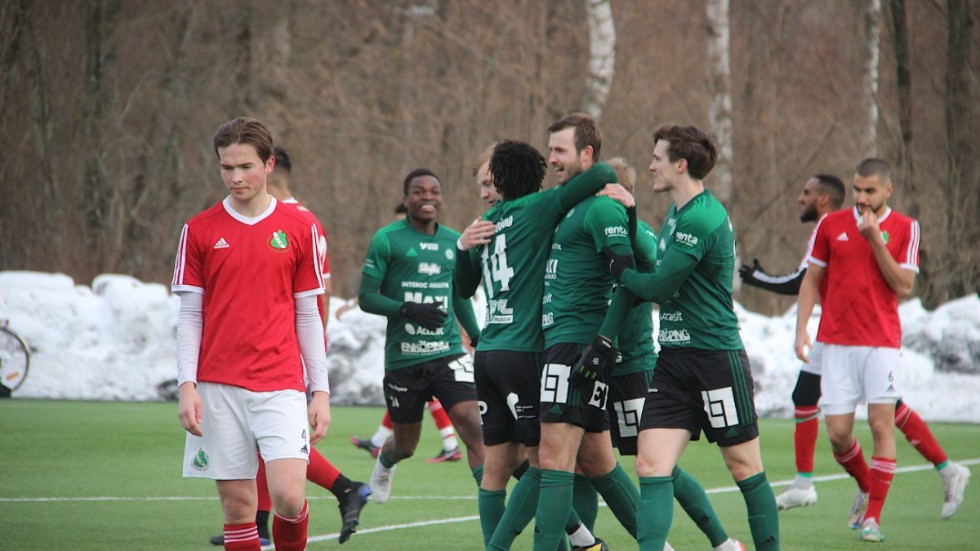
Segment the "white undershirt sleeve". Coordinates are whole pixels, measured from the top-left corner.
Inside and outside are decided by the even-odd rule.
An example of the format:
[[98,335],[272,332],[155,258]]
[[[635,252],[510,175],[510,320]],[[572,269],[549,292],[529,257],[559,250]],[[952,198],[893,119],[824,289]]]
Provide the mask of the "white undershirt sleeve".
[[295,298],[296,312],[296,332],[301,354],[309,380],[309,387],[312,392],[321,391],[330,394],[326,357],[326,353],[323,324],[317,304],[317,297],[315,295]]
[[177,292],[180,299],[180,307],[177,320],[178,382],[178,387],[185,382],[197,382],[198,365],[202,335],[203,321],[202,313],[203,295],[198,292]]

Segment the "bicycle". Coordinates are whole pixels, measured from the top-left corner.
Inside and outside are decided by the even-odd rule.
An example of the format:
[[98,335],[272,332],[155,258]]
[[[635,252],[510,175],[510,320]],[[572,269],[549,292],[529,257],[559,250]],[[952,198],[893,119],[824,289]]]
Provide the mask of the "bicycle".
[[0,393],[0,397],[8,396],[22,386],[28,375],[30,360],[30,348],[22,338],[9,327],[9,320],[0,320]]

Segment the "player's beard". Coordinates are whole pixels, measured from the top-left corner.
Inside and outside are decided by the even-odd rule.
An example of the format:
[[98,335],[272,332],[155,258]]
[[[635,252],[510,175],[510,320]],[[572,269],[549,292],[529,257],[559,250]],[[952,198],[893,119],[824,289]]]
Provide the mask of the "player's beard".
[[800,218],[801,222],[807,223],[808,222],[812,222],[817,220],[817,212],[815,207],[811,204],[805,208],[801,213]]

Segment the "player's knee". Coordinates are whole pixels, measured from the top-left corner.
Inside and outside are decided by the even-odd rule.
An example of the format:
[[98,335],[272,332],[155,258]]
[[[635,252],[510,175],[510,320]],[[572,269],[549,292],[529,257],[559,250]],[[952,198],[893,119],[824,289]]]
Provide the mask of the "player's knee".
[[821,396],[820,385],[820,377],[805,372],[801,372],[796,385],[792,394],[792,399],[795,407],[813,407],[817,405]]

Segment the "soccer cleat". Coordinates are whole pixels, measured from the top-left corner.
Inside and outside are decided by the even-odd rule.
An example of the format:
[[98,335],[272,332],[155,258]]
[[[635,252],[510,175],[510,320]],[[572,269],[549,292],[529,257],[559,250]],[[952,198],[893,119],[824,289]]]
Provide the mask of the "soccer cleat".
[[806,507],[814,505],[817,500],[817,494],[814,486],[804,487],[792,485],[776,498],[776,502],[779,510],[786,510],[798,507]]
[[360,482],[353,482],[351,490],[340,499],[338,505],[342,519],[342,528],[338,539],[340,544],[342,544],[349,540],[352,534],[356,532],[356,528],[359,523],[359,518],[361,511],[366,504],[372,492],[369,486]]
[[869,519],[862,524],[861,529],[860,540],[868,542],[883,542],[885,539],[881,532],[877,522],[873,519]]
[[457,446],[451,450],[442,450],[434,457],[426,460],[429,463],[454,462],[461,460],[462,456]]
[[859,490],[856,496],[849,513],[849,518],[848,522],[851,529],[856,529],[861,528],[863,522],[864,516],[867,511],[869,502],[869,494]]
[[950,464],[949,468],[955,468],[956,472],[952,475],[948,477],[942,477],[944,489],[944,502],[941,515],[943,519],[949,518],[956,513],[963,501],[964,497],[965,488],[968,483],[971,476],[971,472],[967,467],[956,464]]
[[573,548],[573,551],[609,551],[608,545],[601,539],[596,537],[595,541],[592,545],[584,546],[578,546]]
[[715,551],[746,551],[744,544],[737,540],[730,538],[724,542],[720,545],[714,548]]
[[[224,538],[223,534],[211,537],[209,541],[212,545],[217,546],[224,546]],[[260,536],[259,540],[260,546],[268,546],[271,542],[269,538]]]
[[350,442],[356,447],[364,450],[368,452],[373,458],[377,458],[380,453],[381,448],[372,444],[370,440],[361,439],[357,437],[351,437]]
[[396,467],[397,466],[393,466],[389,469],[385,468],[379,461],[376,461],[375,467],[370,480],[370,488],[374,501],[379,504],[383,504],[390,498],[392,480]]
[[663,550],[664,551],[677,551],[668,543],[670,542],[665,542],[665,544]]

